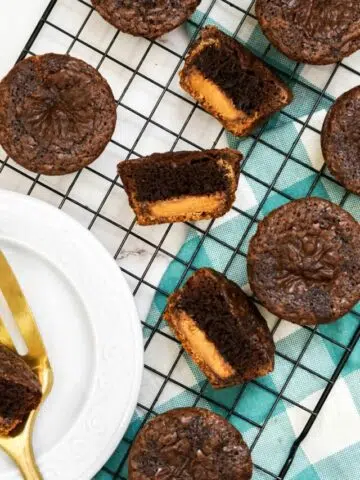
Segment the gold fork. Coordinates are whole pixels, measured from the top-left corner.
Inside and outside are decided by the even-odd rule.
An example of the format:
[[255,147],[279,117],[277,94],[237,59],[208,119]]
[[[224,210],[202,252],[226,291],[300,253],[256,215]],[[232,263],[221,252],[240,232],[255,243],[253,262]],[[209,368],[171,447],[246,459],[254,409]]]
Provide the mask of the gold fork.
[[[42,404],[51,391],[53,383],[53,373],[47,355],[46,350],[41,337],[34,317],[16,278],[3,253],[0,250],[0,287],[19,330],[26,344],[28,351],[27,355],[23,357],[39,379],[42,387]],[[22,425],[15,429],[15,433],[7,437],[0,437],[0,447],[15,461],[25,480],[41,480],[42,477],[36,464],[33,452],[32,443],[32,436],[35,419],[41,405],[36,410],[32,411]],[[15,347],[9,334],[0,316],[0,342],[12,350],[16,351]]]

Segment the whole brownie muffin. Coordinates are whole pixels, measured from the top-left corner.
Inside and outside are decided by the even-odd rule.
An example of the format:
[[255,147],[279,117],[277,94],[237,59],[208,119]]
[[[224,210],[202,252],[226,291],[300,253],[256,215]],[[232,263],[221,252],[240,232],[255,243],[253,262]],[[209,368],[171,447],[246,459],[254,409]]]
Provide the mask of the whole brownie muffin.
[[288,57],[297,61],[312,64],[330,64],[340,61],[360,48],[360,2],[355,0],[256,0],[256,14],[261,27],[264,33],[273,44]]
[[344,187],[360,196],[360,85],[347,92],[338,98],[328,113],[323,126],[321,138],[322,149],[325,161],[330,171]]
[[145,425],[138,435],[131,449],[129,457],[129,480],[155,480],[159,479],[186,480],[249,480],[252,475],[252,463],[249,450],[242,438],[241,434],[226,420],[220,416],[206,409],[194,408],[184,408],[172,410],[159,416]]
[[102,17],[121,31],[127,33],[137,36],[142,36],[150,39],[158,37],[174,29],[186,21],[194,12],[201,0],[92,0],[93,5]]
[[30,57],[18,63],[0,83],[0,143],[9,156],[26,168],[32,171],[49,175],[57,175],[69,173],[78,170],[94,161],[102,152],[111,138],[116,122],[116,104],[108,83],[93,67],[80,60],[67,55],[47,54],[46,55]]
[[248,272],[250,284],[254,292],[268,310],[281,318],[300,324],[314,324],[331,322],[346,314],[360,298],[360,226],[352,216],[340,207],[328,201],[318,198],[307,198],[291,202],[277,209],[260,222],[256,235],[251,239],[248,255]]

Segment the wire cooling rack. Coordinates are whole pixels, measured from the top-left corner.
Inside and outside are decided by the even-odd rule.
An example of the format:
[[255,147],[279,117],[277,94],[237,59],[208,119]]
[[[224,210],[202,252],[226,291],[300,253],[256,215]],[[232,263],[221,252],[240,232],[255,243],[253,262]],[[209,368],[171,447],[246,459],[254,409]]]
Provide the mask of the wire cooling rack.
[[[114,91],[118,107],[118,125],[111,143],[102,157],[91,166],[75,174],[57,178],[37,176],[20,167],[3,154],[0,166],[0,186],[39,197],[68,212],[89,228],[106,246],[118,262],[132,287],[135,298],[147,296],[151,298],[155,292],[166,297],[169,293],[158,286],[160,278],[150,273],[159,256],[183,265],[182,273],[175,280],[175,287],[181,284],[188,272],[196,268],[197,255],[207,238],[230,250],[229,258],[223,273],[227,274],[238,255],[246,257],[245,240],[257,222],[262,208],[272,192],[281,195],[285,202],[293,199],[291,195],[277,188],[276,183],[289,161],[304,167],[302,160],[293,154],[305,130],[318,136],[321,132],[310,122],[318,106],[324,99],[333,102],[327,90],[339,67],[360,80],[360,73],[348,65],[337,65],[326,71],[322,89],[303,82],[297,75],[299,65],[294,63],[293,72],[283,71],[278,72],[295,86],[299,82],[315,99],[313,109],[304,121],[286,111],[280,114],[296,123],[298,134],[285,150],[281,143],[271,144],[262,136],[266,126],[251,137],[253,142],[243,164],[243,174],[263,187],[264,195],[253,214],[234,206],[235,212],[246,220],[247,227],[235,244],[231,244],[213,234],[213,222],[208,222],[205,227],[189,223],[185,227],[198,233],[200,239],[190,258],[184,261],[170,245],[179,232],[176,225],[140,228],[136,224],[121,183],[116,174],[116,163],[121,159],[136,157],[156,151],[211,148],[225,146],[226,140],[223,129],[205,113],[178,88],[177,74],[189,45],[209,16],[216,19],[217,8],[226,9],[233,22],[232,34],[237,35],[256,21],[253,11],[253,0],[203,0],[205,14],[199,23],[190,20],[191,36],[173,32],[166,40],[151,41],[130,37],[125,49],[121,47],[123,35],[104,22],[93,9],[88,0],[52,0],[43,15],[21,54],[19,60],[31,55],[54,51],[79,57],[95,66],[109,81]],[[280,401],[284,400],[307,413],[308,418],[296,440],[280,447],[289,455],[275,473],[270,465],[256,462],[255,467],[266,479],[284,479],[296,454],[298,447],[309,432],[359,338],[360,330],[357,323],[353,336],[346,345],[317,328],[302,327],[309,335],[295,358],[281,351],[276,351],[276,357],[289,363],[289,372],[283,386],[277,391],[258,381],[249,383],[273,398],[266,417],[259,422],[245,416],[236,408],[241,402],[249,385],[239,386],[233,394],[231,405],[208,395],[208,386],[205,381],[200,389],[195,389],[173,375],[183,354],[178,346],[167,371],[146,362],[145,371],[156,377],[151,399],[140,401],[138,407],[144,413],[141,425],[157,413],[156,404],[169,383],[193,395],[189,406],[196,406],[204,399],[221,410],[227,418],[237,418],[254,426],[258,430],[249,448],[253,450],[268,426]],[[309,408],[287,396],[285,390],[299,370],[324,382],[324,389],[314,408]],[[327,377],[303,361],[312,339],[320,337],[341,351],[334,371]],[[244,169],[249,157],[258,144],[284,157],[271,183]],[[125,465],[132,438],[128,433],[118,450],[117,461],[108,463],[102,471],[106,478],[127,478]],[[154,325],[147,323],[144,313],[143,324],[146,331],[145,350],[149,349],[156,335],[178,345],[172,335],[160,328],[161,314]],[[317,169],[306,164],[315,176],[305,195],[312,195],[321,178],[336,183],[323,168]],[[198,115],[202,115],[205,123],[203,132],[195,132],[191,122]],[[349,194],[342,190],[338,203],[345,206]],[[272,47],[268,44],[263,53],[263,58],[266,62]],[[183,112],[174,122],[170,122],[174,110]],[[139,267],[132,255],[145,257]],[[272,331],[275,335],[282,321],[276,320]],[[148,104],[144,107],[141,95],[147,95]],[[360,315],[354,310],[353,314],[358,322]]]

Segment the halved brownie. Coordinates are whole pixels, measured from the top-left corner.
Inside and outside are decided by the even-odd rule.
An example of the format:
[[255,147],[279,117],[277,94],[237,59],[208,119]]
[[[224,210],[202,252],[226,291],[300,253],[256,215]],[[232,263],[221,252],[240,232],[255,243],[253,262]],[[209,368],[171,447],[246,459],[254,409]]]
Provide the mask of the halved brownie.
[[155,153],[147,157],[121,162],[118,166],[119,173],[129,198],[129,202],[135,213],[139,224],[144,225],[163,223],[169,223],[214,218],[224,215],[231,207],[234,201],[240,172],[241,153],[231,149],[215,149],[206,151],[184,152]]
[[8,435],[17,425],[21,423],[31,410],[36,409],[40,402],[42,397],[41,386],[39,380],[28,365],[21,356],[4,346],[0,344],[0,435]]
[[191,48],[185,61],[185,65],[180,74],[180,83],[183,89],[195,98],[203,108],[218,119],[224,126],[228,130],[237,136],[243,136],[249,133],[260,123],[272,114],[284,107],[292,101],[293,95],[289,88],[259,59],[237,41],[219,30],[213,25],[202,30],[199,40]]
[[192,275],[185,285],[169,297],[167,307],[164,313],[165,318],[186,350],[208,378],[213,387],[221,388],[235,385],[266,374],[272,371],[274,366],[274,343],[266,322],[257,309],[237,285],[216,271],[208,268],[202,268]]

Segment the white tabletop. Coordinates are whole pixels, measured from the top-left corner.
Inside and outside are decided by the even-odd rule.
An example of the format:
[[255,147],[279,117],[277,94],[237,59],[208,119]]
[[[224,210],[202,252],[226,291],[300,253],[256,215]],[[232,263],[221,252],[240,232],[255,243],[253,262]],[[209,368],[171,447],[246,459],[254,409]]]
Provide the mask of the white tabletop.
[[46,7],[49,0],[14,0],[10,2],[4,0],[0,0],[0,79],[5,75],[16,60]]

